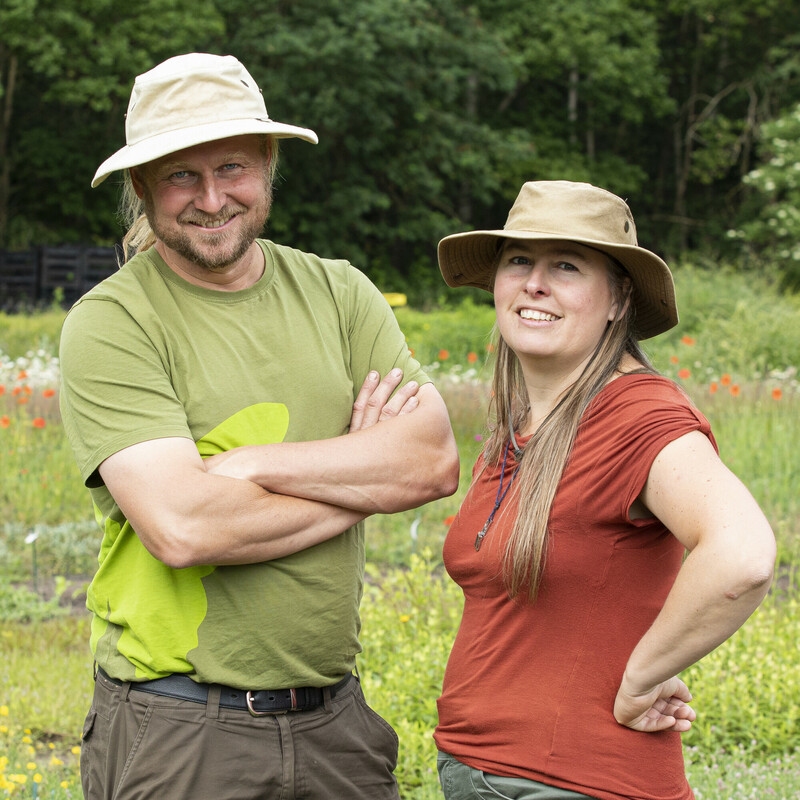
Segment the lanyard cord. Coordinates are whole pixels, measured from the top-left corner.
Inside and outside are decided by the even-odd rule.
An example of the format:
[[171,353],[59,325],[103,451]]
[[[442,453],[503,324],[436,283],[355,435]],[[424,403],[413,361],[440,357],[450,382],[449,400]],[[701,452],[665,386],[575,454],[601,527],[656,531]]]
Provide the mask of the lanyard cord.
[[503,488],[505,473],[505,468],[508,454],[511,446],[510,440],[506,447],[502,464],[500,481],[494,506],[486,522],[481,530],[477,535],[475,541],[475,550],[479,551],[483,540],[489,529],[497,512],[513,482],[520,467],[519,463],[513,472],[509,481],[504,490]]

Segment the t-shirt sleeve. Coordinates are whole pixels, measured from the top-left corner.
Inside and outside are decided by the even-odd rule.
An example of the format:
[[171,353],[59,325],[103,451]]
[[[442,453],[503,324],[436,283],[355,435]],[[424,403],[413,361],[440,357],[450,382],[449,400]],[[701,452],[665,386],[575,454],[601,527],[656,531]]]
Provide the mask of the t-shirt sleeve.
[[351,371],[356,394],[370,369],[376,369],[383,378],[392,368],[399,367],[404,371],[403,385],[412,379],[422,384],[430,381],[410,352],[403,333],[400,329],[393,311],[384,297],[365,275],[351,266],[349,280],[349,297],[348,334],[350,342]]
[[67,316],[60,341],[61,386],[60,399],[63,424],[84,481],[89,488],[102,485],[96,468],[109,456],[129,446],[148,440],[173,436],[192,438],[183,406],[175,393],[169,377],[165,358],[153,341],[120,305],[112,301],[88,299],[78,303]]
[[[604,519],[614,526],[621,521],[630,521],[628,515],[631,506],[643,489],[654,460],[666,445],[692,431],[700,431],[716,446],[709,423],[677,386],[663,378],[653,376],[637,377],[589,416],[585,431],[579,431],[579,436],[585,435],[585,443],[593,457],[584,461],[584,467],[591,473],[587,479],[594,490],[589,502],[595,504],[595,519]],[[634,525],[645,523],[633,520]]]

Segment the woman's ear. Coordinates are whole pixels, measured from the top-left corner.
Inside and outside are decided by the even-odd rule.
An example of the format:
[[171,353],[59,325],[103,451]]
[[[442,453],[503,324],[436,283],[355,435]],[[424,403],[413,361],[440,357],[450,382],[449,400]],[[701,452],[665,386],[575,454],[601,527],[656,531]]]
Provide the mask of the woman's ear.
[[624,318],[628,311],[631,304],[631,297],[633,289],[632,281],[628,276],[623,279],[620,295],[621,299],[614,302],[611,307],[608,318],[609,322]]

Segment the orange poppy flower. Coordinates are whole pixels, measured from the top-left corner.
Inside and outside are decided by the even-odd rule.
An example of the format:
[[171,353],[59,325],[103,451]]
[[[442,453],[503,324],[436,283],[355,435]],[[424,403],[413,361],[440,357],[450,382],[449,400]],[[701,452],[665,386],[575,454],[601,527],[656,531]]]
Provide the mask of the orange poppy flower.
[[21,370],[17,376],[17,380],[23,380],[27,378],[28,376],[27,372],[25,370]]
[[718,386],[717,382],[711,382],[709,389],[709,390],[711,394],[715,394],[718,390]]
[[25,385],[23,388],[23,392],[24,391],[26,395],[30,396],[33,394],[33,390],[29,385]]
[[12,390],[12,395],[14,396],[18,396],[22,391],[22,387],[18,386],[15,386]]
[[55,390],[51,388],[48,388],[43,390],[42,395],[43,393],[43,397],[47,398],[51,397],[55,395]]
[[441,349],[438,354],[439,361],[443,361],[448,359],[449,357],[449,351],[445,349]]
[[17,403],[21,405],[21,404],[25,404],[28,403],[30,398],[26,395],[22,395],[24,396],[19,396],[17,399]]
[[444,524],[449,527],[453,522],[455,520],[455,516],[453,515],[449,515],[451,516],[446,517],[444,521]]
[[687,335],[686,335],[681,338],[681,342],[685,345],[689,346],[693,346],[695,343],[695,339]]
[[740,388],[738,384],[733,384],[729,387],[729,391],[732,396],[737,397],[740,395]]
[[4,428],[8,428],[10,425],[10,419],[7,415],[3,415],[0,419],[0,427]]
[[467,359],[469,363],[475,363],[478,359],[478,355],[474,352],[469,352],[467,356]]
[[670,363],[675,364],[679,363],[679,359],[678,356],[674,355],[673,354],[670,358]]
[[771,395],[774,400],[780,400],[782,397],[782,391],[781,389],[776,387],[772,389]]
[[679,370],[677,374],[680,379],[684,380],[690,377],[691,373],[689,369],[685,368],[683,368]]
[[720,384],[723,386],[729,386],[731,383],[731,375],[726,373],[721,376],[720,380]]
[[6,388],[4,384],[0,384],[0,396],[4,395],[6,390]]
[[42,417],[37,417],[32,420],[33,427],[41,429],[45,427],[46,423]]
[[487,352],[491,353],[494,352],[495,347],[493,343],[489,343],[486,347]]

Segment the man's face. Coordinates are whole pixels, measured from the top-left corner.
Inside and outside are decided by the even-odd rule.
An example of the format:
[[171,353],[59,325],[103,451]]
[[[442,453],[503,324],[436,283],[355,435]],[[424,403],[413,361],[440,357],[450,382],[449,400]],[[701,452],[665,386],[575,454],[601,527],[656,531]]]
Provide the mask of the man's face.
[[202,144],[167,155],[132,171],[134,185],[144,202],[147,218],[156,236],[166,247],[168,256],[179,257],[195,267],[223,274],[239,262],[265,226],[271,203],[271,187],[267,171],[268,164],[256,135],[245,135]]

